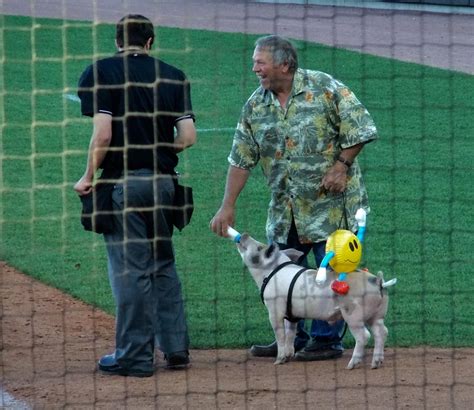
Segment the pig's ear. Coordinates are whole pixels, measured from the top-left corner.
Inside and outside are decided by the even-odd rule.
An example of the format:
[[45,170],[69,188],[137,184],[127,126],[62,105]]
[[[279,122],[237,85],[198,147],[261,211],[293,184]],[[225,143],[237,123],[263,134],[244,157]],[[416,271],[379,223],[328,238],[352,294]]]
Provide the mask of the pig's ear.
[[274,243],[271,243],[265,251],[265,258],[267,258],[267,259],[271,257],[277,252],[279,251],[279,247],[278,244]]
[[287,249],[280,251],[286,254],[290,259],[290,260],[294,262],[298,262],[300,258],[300,257],[304,255],[304,253],[295,249],[291,248],[289,249]]

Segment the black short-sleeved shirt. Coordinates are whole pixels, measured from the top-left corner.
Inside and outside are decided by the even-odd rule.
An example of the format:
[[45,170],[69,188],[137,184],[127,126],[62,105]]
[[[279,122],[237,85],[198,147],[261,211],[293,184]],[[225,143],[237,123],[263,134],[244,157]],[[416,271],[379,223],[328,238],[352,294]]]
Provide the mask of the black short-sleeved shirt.
[[112,115],[112,139],[109,150],[101,166],[107,173],[123,170],[125,166],[129,169],[149,168],[162,173],[173,173],[179,159],[173,149],[174,135],[174,127],[177,121],[186,118],[193,118],[190,91],[190,85],[182,71],[160,60],[143,53],[127,53],[118,53],[114,56],[100,60],[85,69],[80,78],[78,96],[80,96],[82,115],[93,116],[99,112]]

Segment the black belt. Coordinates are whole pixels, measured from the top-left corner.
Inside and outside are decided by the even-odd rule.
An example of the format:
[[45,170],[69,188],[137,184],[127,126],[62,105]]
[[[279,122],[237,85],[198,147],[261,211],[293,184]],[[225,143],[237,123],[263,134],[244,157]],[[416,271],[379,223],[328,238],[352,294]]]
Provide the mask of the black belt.
[[132,176],[143,175],[148,175],[153,174],[156,172],[152,169],[144,168],[140,168],[138,169],[130,169],[126,171],[122,171],[121,176],[134,175]]

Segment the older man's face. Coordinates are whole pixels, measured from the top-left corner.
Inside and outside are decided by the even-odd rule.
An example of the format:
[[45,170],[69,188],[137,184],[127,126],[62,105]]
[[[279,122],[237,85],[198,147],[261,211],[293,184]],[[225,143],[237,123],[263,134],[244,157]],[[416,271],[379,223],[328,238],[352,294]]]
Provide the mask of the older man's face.
[[275,89],[283,78],[284,73],[283,68],[286,66],[282,64],[276,66],[273,62],[272,55],[267,51],[256,48],[253,55],[253,65],[252,69],[259,79],[260,83],[263,88],[268,90],[275,91]]

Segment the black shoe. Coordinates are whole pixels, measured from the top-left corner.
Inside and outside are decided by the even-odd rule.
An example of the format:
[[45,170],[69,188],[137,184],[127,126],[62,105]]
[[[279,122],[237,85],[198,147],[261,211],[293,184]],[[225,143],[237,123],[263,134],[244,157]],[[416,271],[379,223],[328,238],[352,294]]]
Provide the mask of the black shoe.
[[313,351],[326,350],[330,349],[343,351],[342,343],[340,339],[335,340],[327,337],[312,337],[306,344],[303,350],[309,351]]
[[127,376],[134,377],[149,377],[153,376],[153,370],[144,370],[124,368],[117,363],[114,354],[104,356],[99,360],[98,365],[99,370],[103,372],[104,374],[113,375]]
[[167,369],[178,370],[187,368],[190,362],[189,355],[188,351],[179,351],[181,352],[176,352],[165,355],[165,358],[167,362],[166,367]]
[[253,356],[258,357],[277,357],[278,349],[276,341],[275,341],[268,345],[252,345],[250,349],[250,352]]
[[[276,341],[275,341],[268,345],[252,345],[250,349],[250,352],[253,356],[258,357],[277,357],[278,350],[277,343]],[[295,352],[299,351],[305,347],[303,343],[299,343],[295,344]]]
[[343,354],[343,350],[337,350],[328,348],[324,350],[310,351],[304,350],[300,351],[295,354],[295,360],[300,361],[318,361],[334,359],[340,358]]
[[330,341],[323,341],[313,338],[308,343],[304,349],[296,353],[295,359],[299,361],[315,361],[335,359],[341,357],[343,353],[342,345],[338,342]]

